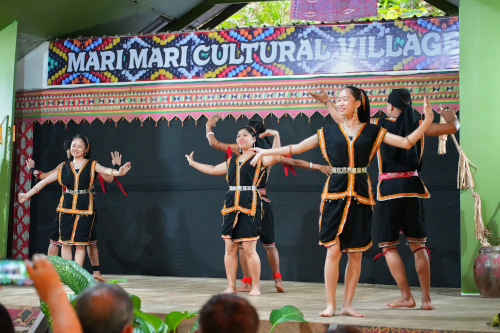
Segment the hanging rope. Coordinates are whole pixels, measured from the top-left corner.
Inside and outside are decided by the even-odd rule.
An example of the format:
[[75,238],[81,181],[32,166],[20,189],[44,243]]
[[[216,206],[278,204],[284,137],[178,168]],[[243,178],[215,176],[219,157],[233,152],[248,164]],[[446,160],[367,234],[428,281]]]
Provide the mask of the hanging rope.
[[[474,191],[475,184],[473,178],[471,170],[471,166],[477,171],[477,167],[473,164],[472,164],[463,151],[458,142],[454,134],[451,135],[451,136],[459,155],[457,182],[457,189],[469,189],[473,198],[475,211],[474,217],[475,223],[475,238],[479,240],[482,246],[490,246],[488,240],[492,235],[490,231],[484,226],[481,207],[481,200],[479,194]],[[439,141],[438,154],[446,154],[446,147],[447,135],[439,136]],[[441,117],[440,124],[445,120]],[[445,136],[445,139],[441,138]]]

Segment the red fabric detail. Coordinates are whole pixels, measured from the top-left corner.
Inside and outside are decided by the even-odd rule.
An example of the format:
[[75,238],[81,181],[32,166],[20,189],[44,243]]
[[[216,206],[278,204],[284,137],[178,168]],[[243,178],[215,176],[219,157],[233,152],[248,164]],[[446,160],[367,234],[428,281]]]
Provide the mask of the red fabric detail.
[[117,185],[125,196],[127,196],[128,195],[126,191],[125,191],[123,186],[118,180],[115,176],[114,178],[114,182],[115,181]]
[[230,159],[232,154],[232,152],[230,147],[228,144],[228,147],[226,151],[226,155],[225,160]]
[[243,277],[241,280],[242,283],[247,284],[252,284],[252,278],[250,277]]
[[377,261],[379,257],[383,257],[386,255],[382,252],[380,253],[378,253],[374,258],[374,262],[375,262]]
[[273,274],[273,280],[276,279],[282,279],[281,273],[280,272],[276,272],[274,273]]
[[[283,164],[285,175],[288,176],[288,168],[295,176],[296,174],[296,173],[293,167],[294,166]],[[291,157],[291,155],[283,155],[286,157]]]
[[[19,194],[28,192],[32,186],[32,179],[30,171],[25,168],[26,160],[32,157],[33,147],[33,123],[28,123],[21,121],[16,121],[16,129],[15,133],[16,137],[15,147],[16,151],[16,163],[15,199]],[[28,259],[29,245],[30,207],[30,200],[26,200],[22,205],[14,199],[14,211],[12,253],[12,259]]]
[[102,177],[100,174],[98,174],[98,178],[101,185],[101,187],[104,194],[106,191],[103,178]]
[[429,260],[430,262],[431,260],[430,250],[427,246],[423,246],[418,248],[412,252],[414,254],[419,251],[425,249],[427,253]]
[[406,178],[414,176],[418,176],[418,173],[415,169],[414,171],[402,172],[397,172],[383,173],[379,175],[378,179],[380,180],[391,179]]

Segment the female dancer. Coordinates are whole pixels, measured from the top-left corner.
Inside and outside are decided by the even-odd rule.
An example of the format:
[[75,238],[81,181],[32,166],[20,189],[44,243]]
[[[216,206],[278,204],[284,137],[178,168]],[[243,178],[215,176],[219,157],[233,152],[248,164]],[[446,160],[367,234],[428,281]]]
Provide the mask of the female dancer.
[[348,262],[345,275],[345,287],[344,300],[341,314],[360,317],[364,315],[355,311],[351,304],[360,275],[362,252],[370,248],[372,244],[370,235],[372,208],[374,201],[367,169],[379,146],[383,142],[393,146],[408,149],[419,139],[432,122],[432,109],[425,98],[425,119],[417,129],[406,137],[402,137],[388,133],[379,126],[367,123],[370,116],[369,101],[365,91],[349,85],[340,91],[337,101],[337,108],[343,120],[340,124],[332,123],[319,130],[317,134],[297,144],[271,150],[252,149],[257,152],[251,163],[255,164],[266,155],[298,154],[314,148],[320,145],[323,156],[333,168],[333,173],[327,180],[322,195],[319,224],[320,236],[320,244],[328,248],[324,267],[327,307],[319,316],[334,316],[336,307],[335,296],[339,273],[339,263],[342,252],[348,252]]
[[[266,184],[270,170],[267,170],[267,176],[263,180],[259,189],[263,205],[262,227],[260,233],[260,240],[266,251],[269,264],[273,273],[273,279],[275,282],[275,287],[278,292],[286,292],[284,288],[280,271],[279,254],[275,243],[274,230],[274,221],[271,206],[271,200],[267,197]],[[215,113],[208,120],[206,124],[206,136],[210,146],[219,150],[237,152],[239,146],[235,143],[229,144],[218,141],[213,131],[213,128],[221,117]],[[331,166],[326,165],[322,165],[291,158],[282,155],[277,162],[286,165],[309,170],[317,170],[322,172],[327,175],[330,175]],[[248,267],[242,247],[240,245],[239,254],[240,265],[243,273],[242,284],[237,289],[238,292],[247,292],[251,290],[252,284],[252,279],[250,276]],[[258,122],[251,121],[247,124],[251,127],[255,127]]]
[[87,159],[90,155],[90,147],[88,139],[82,135],[78,134],[72,139],[70,150],[74,161],[66,162],[59,166],[57,173],[53,173],[37,184],[28,192],[19,194],[19,202],[22,203],[49,184],[57,180],[61,186],[67,188],[62,195],[58,206],[56,210],[59,212],[59,220],[60,238],[62,245],[61,256],[66,259],[72,260],[72,246],[76,246],[75,255],[75,261],[82,267],[85,256],[85,247],[89,245],[89,239],[94,219],[94,212],[93,195],[91,191],[95,177],[96,172],[103,175],[116,176],[123,176],[131,169],[131,163],[127,162],[117,171],[113,169],[104,167],[95,161]]
[[222,237],[225,242],[225,252],[224,261],[228,286],[222,293],[236,293],[236,277],[238,265],[237,255],[239,243],[242,244],[253,283],[249,295],[254,296],[260,295],[260,260],[256,250],[256,242],[259,238],[262,215],[262,201],[258,189],[265,176],[265,168],[276,163],[279,157],[267,157],[258,162],[255,166],[250,165],[249,161],[254,155],[250,148],[263,144],[259,137],[272,135],[274,138],[273,147],[280,147],[279,132],[272,130],[264,130],[262,123],[257,127],[245,127],[239,130],[236,140],[240,152],[239,156],[233,156],[225,162],[214,166],[195,162],[193,158],[194,151],[189,155],[185,155],[189,164],[196,169],[204,173],[212,175],[222,175],[227,174],[226,178],[230,187],[226,195],[224,206],[221,212],[223,216]]
[[[430,194],[418,174],[422,166],[422,156],[424,148],[423,136],[413,148],[405,151],[382,143],[377,153],[379,170],[379,180],[377,188],[377,204],[373,210],[379,224],[379,245],[392,275],[401,291],[401,296],[386,305],[390,307],[412,307],[416,305],[406,277],[405,266],[397,250],[400,230],[404,232],[407,242],[414,255],[415,267],[420,283],[422,291],[422,310],[434,310],[430,296],[430,260],[427,252],[423,205],[422,199],[430,198]],[[410,91],[404,88],[393,90],[388,97],[387,113],[388,119],[372,118],[372,122],[386,128],[388,132],[403,136],[410,134],[418,126],[419,122],[415,120]],[[441,115],[447,123],[432,123],[425,132],[425,136],[437,136],[457,133],[460,126],[458,119],[451,110],[442,110]],[[320,93],[309,93],[316,99],[327,106],[332,117],[337,123],[342,121],[341,117],[324,90]]]

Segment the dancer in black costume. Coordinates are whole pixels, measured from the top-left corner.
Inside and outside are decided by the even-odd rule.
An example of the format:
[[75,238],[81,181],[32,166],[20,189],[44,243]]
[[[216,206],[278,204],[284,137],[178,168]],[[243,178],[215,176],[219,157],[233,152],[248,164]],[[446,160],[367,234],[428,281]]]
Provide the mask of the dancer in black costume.
[[186,156],[189,165],[204,173],[212,175],[225,175],[230,188],[226,195],[224,206],[221,211],[223,218],[222,237],[225,241],[225,252],[224,261],[228,283],[228,287],[222,293],[236,293],[236,277],[238,265],[238,246],[241,242],[247,260],[252,281],[252,288],[249,295],[254,296],[260,295],[260,260],[256,250],[256,242],[259,238],[262,219],[262,201],[258,189],[265,176],[265,168],[277,163],[278,157],[265,158],[254,166],[250,165],[250,160],[254,155],[250,148],[261,145],[261,137],[270,135],[274,136],[273,147],[280,147],[279,132],[272,130],[263,131],[263,124],[257,127],[245,127],[239,130],[236,140],[241,153],[216,166],[198,163],[193,158],[194,152]]
[[322,195],[319,226],[320,232],[320,244],[328,248],[324,267],[327,307],[319,316],[334,316],[336,309],[335,295],[339,273],[339,263],[342,252],[348,252],[348,262],[345,275],[345,287],[344,300],[341,314],[360,317],[364,315],[355,311],[351,304],[360,275],[362,252],[371,247],[371,216],[374,203],[369,177],[366,170],[382,142],[405,149],[410,149],[422,135],[432,122],[432,109],[425,99],[425,119],[415,131],[405,137],[387,133],[384,128],[369,123],[370,111],[368,97],[364,91],[355,87],[347,86],[340,91],[337,101],[337,108],[344,121],[340,124],[331,123],[319,130],[317,134],[297,144],[269,150],[254,148],[257,153],[252,161],[253,165],[266,155],[299,154],[320,146],[324,158],[333,168],[333,174],[327,179]]
[[73,138],[71,145],[71,154],[74,160],[70,162],[64,162],[58,169],[58,173],[53,173],[37,184],[28,192],[19,194],[19,202],[22,203],[41,190],[48,184],[57,180],[61,186],[66,188],[56,209],[59,213],[59,218],[60,238],[62,245],[61,256],[66,259],[73,260],[72,247],[76,245],[75,256],[75,261],[82,267],[85,256],[85,247],[89,245],[90,241],[90,235],[94,218],[94,209],[92,188],[96,173],[112,176],[123,176],[130,170],[131,166],[130,162],[125,163],[118,171],[101,166],[98,162],[87,159],[90,154],[90,145],[88,140],[85,136],[78,134]]

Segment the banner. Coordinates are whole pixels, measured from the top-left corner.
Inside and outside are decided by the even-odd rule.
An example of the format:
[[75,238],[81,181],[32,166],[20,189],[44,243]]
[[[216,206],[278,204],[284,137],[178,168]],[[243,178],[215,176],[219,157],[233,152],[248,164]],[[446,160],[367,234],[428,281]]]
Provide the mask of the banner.
[[49,44],[48,85],[186,79],[325,74],[396,71],[402,70],[459,69],[459,42],[458,17],[447,17],[350,24],[256,28],[221,31],[181,33],[148,36],[116,37],[54,41]]
[[352,85],[365,89],[370,99],[372,115],[379,111],[386,112],[388,94],[395,88],[406,88],[411,91],[414,107],[421,111],[424,96],[429,98],[436,111],[439,105],[450,107],[457,112],[459,105],[459,71],[443,73],[427,73],[415,75],[361,75],[298,77],[243,78],[217,80],[217,84],[212,80],[176,80],[128,85],[98,85],[86,87],[65,87],[36,91],[17,92],[15,103],[15,121],[28,123],[49,121],[54,123],[60,121],[65,123],[87,121],[91,123],[97,119],[104,123],[110,120],[116,123],[121,120],[131,121],[135,119],[161,121],[184,120],[190,117],[196,120],[203,116],[208,117],[216,113],[224,117],[230,116],[237,118],[243,116],[250,119],[257,114],[263,119],[271,115],[280,118],[286,116],[292,117],[305,116],[310,117],[317,111],[326,117],[328,109],[309,95],[310,91],[326,90],[333,100],[343,86]]

